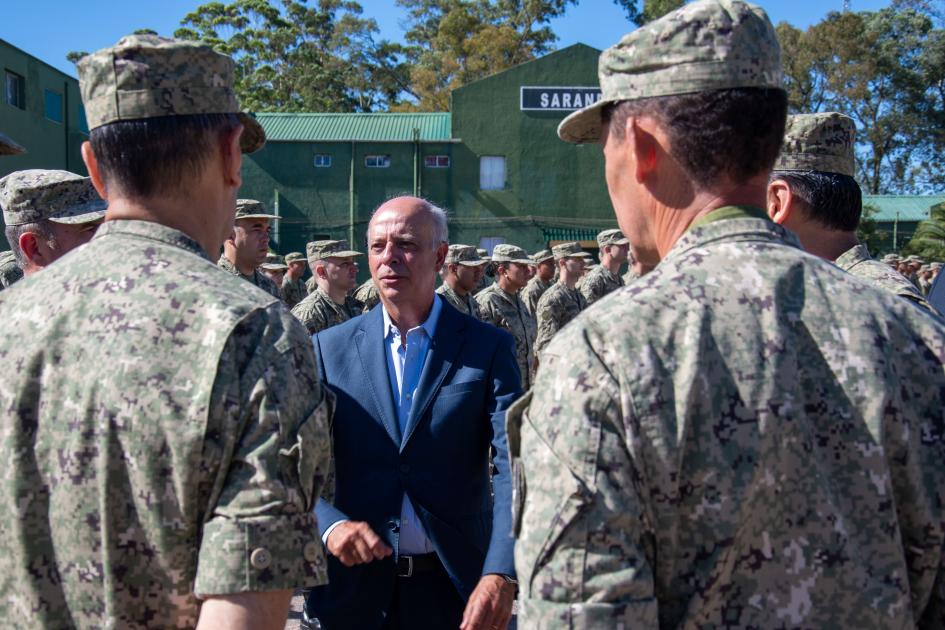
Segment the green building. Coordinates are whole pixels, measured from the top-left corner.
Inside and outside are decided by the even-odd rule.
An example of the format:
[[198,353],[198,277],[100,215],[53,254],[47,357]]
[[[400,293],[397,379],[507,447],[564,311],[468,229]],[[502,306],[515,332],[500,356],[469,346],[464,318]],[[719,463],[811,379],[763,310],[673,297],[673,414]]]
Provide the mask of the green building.
[[272,205],[282,218],[272,238],[280,251],[303,251],[305,242],[319,238],[346,238],[363,247],[367,223],[374,209],[387,198],[405,193],[425,197],[450,213],[450,240],[490,248],[501,242],[511,242],[533,251],[563,240],[580,240],[590,249],[596,248],[595,233],[616,224],[604,181],[602,152],[598,145],[575,146],[560,141],[555,128],[568,113],[600,98],[597,77],[598,50],[577,44],[454,90],[450,113],[312,114],[257,114],[269,137],[265,149],[244,159],[242,196],[256,198]]
[[61,169],[86,174],[79,147],[89,137],[77,79],[62,72],[0,38],[0,71],[3,81],[3,100],[0,104],[0,129],[28,150],[26,154],[0,158],[0,177],[17,170],[36,168]]

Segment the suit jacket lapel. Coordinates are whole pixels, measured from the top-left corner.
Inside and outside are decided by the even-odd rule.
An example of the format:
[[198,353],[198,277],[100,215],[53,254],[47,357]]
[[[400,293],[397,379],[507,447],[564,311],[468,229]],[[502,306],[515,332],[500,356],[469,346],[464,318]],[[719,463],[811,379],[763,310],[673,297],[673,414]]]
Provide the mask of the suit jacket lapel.
[[379,420],[395,444],[400,445],[402,440],[390,385],[381,309],[373,309],[364,319],[364,323],[358,333],[355,342],[366,380],[379,414]]
[[432,402],[463,344],[464,337],[460,332],[465,325],[463,316],[454,308],[443,308],[437,325],[419,381],[415,400],[410,413],[401,447],[402,451]]

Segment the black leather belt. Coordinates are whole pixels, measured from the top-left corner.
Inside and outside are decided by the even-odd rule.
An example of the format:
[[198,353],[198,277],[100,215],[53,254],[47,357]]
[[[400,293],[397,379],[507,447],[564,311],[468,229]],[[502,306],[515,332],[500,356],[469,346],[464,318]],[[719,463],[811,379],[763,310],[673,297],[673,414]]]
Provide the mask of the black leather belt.
[[397,577],[411,577],[416,574],[427,573],[440,569],[442,565],[436,553],[410,556],[404,555],[399,556],[397,563]]

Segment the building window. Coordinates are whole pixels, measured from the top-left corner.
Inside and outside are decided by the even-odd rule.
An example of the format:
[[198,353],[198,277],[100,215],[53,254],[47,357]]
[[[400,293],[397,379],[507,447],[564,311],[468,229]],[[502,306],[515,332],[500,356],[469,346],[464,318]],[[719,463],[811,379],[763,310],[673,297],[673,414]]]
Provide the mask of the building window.
[[327,168],[331,166],[331,154],[316,154],[314,158],[314,166],[318,168]]
[[390,165],[390,155],[367,155],[365,158],[365,166],[369,168],[388,168]]
[[63,123],[63,96],[59,93],[48,89],[44,91],[44,97],[45,117],[49,120],[58,123]]
[[505,173],[506,161],[504,156],[482,156],[480,159],[480,190],[501,190],[505,189]]
[[450,157],[445,155],[428,155],[424,157],[424,166],[428,168],[450,168]]
[[5,75],[6,97],[6,102],[10,105],[22,109],[26,109],[25,96],[25,81],[23,77],[11,71],[6,71]]

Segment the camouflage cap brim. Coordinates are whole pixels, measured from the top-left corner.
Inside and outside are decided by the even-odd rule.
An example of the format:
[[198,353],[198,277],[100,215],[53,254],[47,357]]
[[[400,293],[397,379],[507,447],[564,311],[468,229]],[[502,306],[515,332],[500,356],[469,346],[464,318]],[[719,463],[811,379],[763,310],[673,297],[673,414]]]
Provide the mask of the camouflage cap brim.
[[26,153],[26,149],[1,132],[0,134],[0,155],[17,155]]
[[484,265],[489,263],[491,261],[481,259],[476,261],[458,261],[457,263],[465,266],[472,267]]
[[92,209],[88,208],[84,209],[74,208],[72,212],[64,213],[57,216],[52,216],[48,218],[49,221],[61,224],[71,224],[73,225],[96,222],[104,219],[105,213],[105,209],[101,208],[101,204],[95,204],[96,208]]
[[599,100],[594,104],[574,112],[567,116],[559,125],[557,131],[559,137],[566,142],[578,144],[599,142],[602,132],[602,116],[603,108],[615,101],[607,100]]
[[344,250],[337,252],[332,252],[325,256],[325,258],[351,258],[365,255],[361,252],[359,252],[352,250]]
[[282,217],[276,215],[261,213],[254,213],[237,216],[236,215],[235,220],[252,219],[266,219],[271,221],[280,220]]
[[284,264],[270,263],[264,263],[260,265],[260,268],[270,270],[287,270],[288,266]]
[[246,154],[252,153],[259,150],[265,145],[266,139],[265,132],[259,122],[251,115],[240,111],[237,115],[244,128],[240,138],[241,151]]

